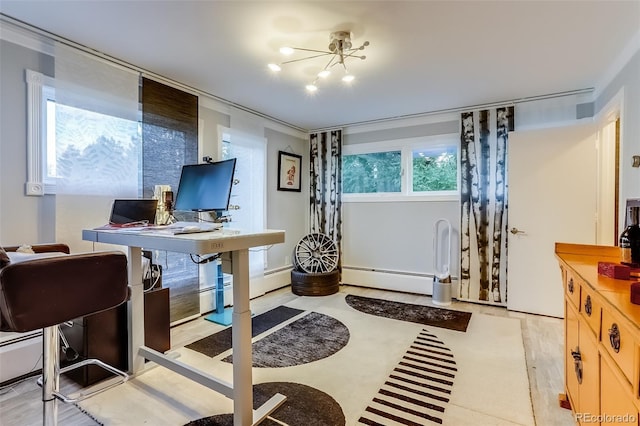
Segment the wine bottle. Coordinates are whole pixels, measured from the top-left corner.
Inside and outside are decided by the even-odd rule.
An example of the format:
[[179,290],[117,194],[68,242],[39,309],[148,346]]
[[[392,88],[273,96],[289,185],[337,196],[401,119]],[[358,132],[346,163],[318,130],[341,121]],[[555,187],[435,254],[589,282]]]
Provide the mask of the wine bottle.
[[621,263],[634,268],[640,267],[640,207],[634,207],[629,208],[627,220],[628,225],[621,235],[620,234],[619,244],[621,252]]

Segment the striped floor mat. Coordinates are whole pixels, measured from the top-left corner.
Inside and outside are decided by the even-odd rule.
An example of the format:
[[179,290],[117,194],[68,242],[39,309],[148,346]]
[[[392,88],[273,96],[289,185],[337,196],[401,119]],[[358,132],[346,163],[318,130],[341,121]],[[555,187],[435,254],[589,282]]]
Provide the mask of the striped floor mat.
[[366,409],[364,414],[360,417],[358,423],[375,426],[382,425],[389,426],[398,425],[421,426],[427,424],[441,424],[446,405],[449,401],[452,388],[457,369],[453,354],[438,337],[424,328],[416,338]]

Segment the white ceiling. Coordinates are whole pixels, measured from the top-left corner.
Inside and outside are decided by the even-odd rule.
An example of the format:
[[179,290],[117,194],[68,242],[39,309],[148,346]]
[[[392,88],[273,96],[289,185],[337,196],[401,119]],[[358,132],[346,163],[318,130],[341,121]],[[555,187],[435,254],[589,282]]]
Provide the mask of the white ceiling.
[[[144,69],[301,128],[314,129],[424,113],[590,88],[600,89],[616,62],[640,45],[640,0],[616,1],[348,1],[138,1],[1,0],[0,12]],[[312,97],[303,88],[327,62],[323,58],[286,66],[278,76],[271,75],[265,64],[282,60],[277,48],[288,45],[323,50],[327,47],[330,31],[351,30],[354,46],[369,40],[365,60],[348,62],[350,70],[358,79],[348,88],[334,76],[333,81],[324,82]]]

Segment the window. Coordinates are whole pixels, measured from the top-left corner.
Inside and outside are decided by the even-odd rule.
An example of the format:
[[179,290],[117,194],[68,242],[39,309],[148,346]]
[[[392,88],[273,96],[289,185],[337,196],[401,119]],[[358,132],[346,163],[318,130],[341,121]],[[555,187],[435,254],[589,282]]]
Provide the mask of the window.
[[401,155],[401,151],[397,151],[375,152],[346,155],[343,156],[343,193],[355,194],[362,193],[401,193],[401,176],[402,172]]
[[139,192],[139,167],[141,152],[139,125],[136,121],[121,118],[62,104],[56,103],[52,90],[46,89],[46,106],[45,171],[44,180],[48,188],[55,188],[53,192],[58,193],[91,195],[95,194],[116,196],[122,194],[136,197]]
[[457,191],[458,173],[458,163],[457,146],[444,145],[435,147],[428,147],[417,149],[413,149],[411,153],[412,171],[412,189],[413,193],[422,192]]
[[458,198],[459,169],[458,164],[458,135],[445,135],[433,137],[417,138],[343,146],[343,168],[342,173],[343,201],[372,201],[453,200]]
[[62,78],[54,79],[27,69],[26,74],[28,93],[28,161],[26,195],[65,194],[134,197],[139,196],[141,152],[140,126],[138,122],[137,76],[129,76],[129,84],[118,84],[135,102],[121,102],[119,96],[107,95],[76,84],[70,84]]

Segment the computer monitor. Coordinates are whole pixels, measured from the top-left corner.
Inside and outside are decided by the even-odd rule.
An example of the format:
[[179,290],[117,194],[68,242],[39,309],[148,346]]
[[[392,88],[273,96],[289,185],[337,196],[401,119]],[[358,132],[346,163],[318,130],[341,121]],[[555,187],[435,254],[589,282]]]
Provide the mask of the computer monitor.
[[174,209],[180,211],[224,211],[228,209],[236,163],[236,158],[204,164],[183,165],[175,202]]

